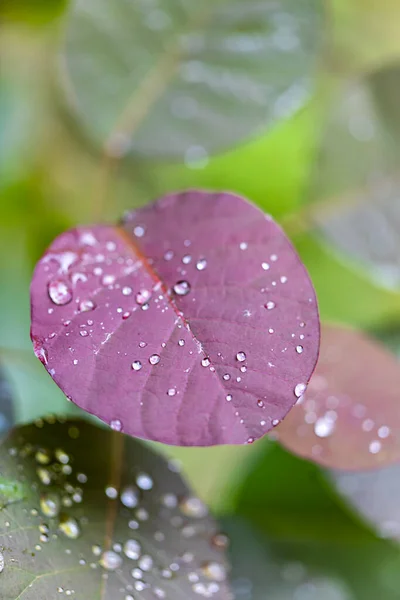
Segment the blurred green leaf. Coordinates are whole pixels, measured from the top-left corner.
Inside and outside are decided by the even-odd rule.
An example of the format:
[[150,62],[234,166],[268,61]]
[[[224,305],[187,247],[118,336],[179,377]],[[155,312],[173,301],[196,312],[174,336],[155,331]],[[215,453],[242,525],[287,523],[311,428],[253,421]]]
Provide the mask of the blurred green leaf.
[[399,294],[376,286],[357,268],[357,264],[347,263],[342,256],[335,253],[323,242],[313,238],[309,235],[302,235],[295,239],[297,249],[308,270],[317,293],[321,319],[346,323],[361,327],[376,327],[400,320],[399,308],[400,304]]
[[32,25],[39,25],[46,24],[60,16],[68,4],[68,0],[35,0],[32,4],[32,0],[2,0],[0,7],[0,18],[6,21],[21,23]]
[[238,514],[247,518],[266,534],[279,539],[317,540],[326,542],[330,541],[369,540],[372,535],[366,530],[361,529],[350,513],[345,512],[333,490],[330,490],[319,467],[293,455],[271,440],[262,440],[256,444],[259,450],[258,456],[253,457],[253,464],[249,465],[248,471],[234,495],[233,510]]
[[223,526],[231,539],[230,556],[232,567],[232,586],[236,600],[375,600],[380,597],[384,600],[397,600],[400,583],[400,551],[389,543],[375,539],[365,544],[358,541],[343,544],[308,541],[278,540],[261,535],[257,527],[251,527],[247,522],[232,518],[224,521]]
[[279,2],[215,2],[211,0],[202,2],[175,0],[162,8],[150,7],[147,1],[116,1],[111,4],[105,0],[76,0],[73,4],[67,28],[64,79],[69,104],[80,118],[90,138],[103,147],[109,156],[118,157],[131,153],[149,156],[184,156],[186,164],[197,167],[207,161],[210,150],[227,146],[292,114],[304,104],[314,86],[317,56],[322,34],[322,4],[317,0],[283,0]]
[[344,256],[348,256],[380,284],[390,288],[400,289],[400,206],[398,200],[400,185],[400,118],[397,108],[400,101],[400,65],[397,63],[342,88],[326,127],[313,184],[313,199],[318,203],[310,209],[311,219],[322,236]]
[[348,74],[367,70],[384,64],[400,56],[400,39],[398,33],[398,25],[400,18],[400,6],[398,0],[382,0],[378,3],[374,0],[330,0],[331,20],[331,59],[333,68],[337,71]]
[[279,124],[270,132],[244,145],[233,149],[226,153],[210,158],[197,168],[187,165],[144,164],[144,174],[149,184],[153,186],[152,193],[154,197],[174,189],[182,189],[190,187],[200,187],[219,190],[232,190],[249,198],[264,210],[276,218],[295,210],[300,205],[313,159],[322,116],[322,100],[318,98],[289,120]]

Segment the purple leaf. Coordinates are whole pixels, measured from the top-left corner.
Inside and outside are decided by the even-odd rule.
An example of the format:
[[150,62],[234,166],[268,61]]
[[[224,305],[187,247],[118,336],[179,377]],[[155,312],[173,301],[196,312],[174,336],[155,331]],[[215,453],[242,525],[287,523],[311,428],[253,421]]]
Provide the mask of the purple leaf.
[[179,474],[176,463],[170,463],[138,441],[112,431],[106,431],[83,421],[74,420],[60,422],[52,418],[14,429],[0,449],[0,587],[2,600],[46,600],[69,597],[79,600],[195,600],[205,596],[218,600],[232,600],[228,580],[228,566],[223,552],[229,544],[228,538],[220,532],[201,500],[194,496]]
[[58,237],[37,265],[31,288],[32,316],[32,338],[36,354],[57,383],[71,400],[116,428],[135,436],[178,445],[240,444],[253,441],[263,435],[281,420],[297,400],[299,389],[305,387],[315,365],[319,343],[319,322],[316,300],[310,280],[294,249],[279,227],[267,216],[242,198],[232,194],[191,191],[165,197],[153,204],[127,215],[120,227],[101,226],[71,230]]
[[306,394],[277,429],[279,440],[291,451],[333,469],[358,470],[388,465],[400,460],[400,415],[399,406],[400,372],[399,364],[395,357],[382,346],[361,333],[350,329],[325,325],[322,330],[321,351],[317,367]]

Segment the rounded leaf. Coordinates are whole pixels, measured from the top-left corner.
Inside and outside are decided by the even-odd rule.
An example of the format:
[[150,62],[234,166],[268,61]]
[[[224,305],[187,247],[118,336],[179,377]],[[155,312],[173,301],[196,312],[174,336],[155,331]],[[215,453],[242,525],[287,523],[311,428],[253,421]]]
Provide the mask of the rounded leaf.
[[207,514],[207,508],[198,498],[194,497],[178,473],[176,463],[169,463],[139,442],[121,434],[101,429],[82,421],[61,422],[51,419],[16,429],[4,442],[0,455],[1,489],[6,489],[0,512],[0,580],[2,600],[33,600],[71,596],[77,600],[158,600],[196,600],[201,595],[219,600],[231,600],[227,579],[227,566],[223,552],[229,540],[217,530],[217,525]]
[[367,469],[389,464],[400,460],[400,418],[399,405],[400,369],[397,359],[381,345],[359,332],[340,327],[325,325],[322,330],[321,349],[318,364],[307,391],[277,430],[280,442],[293,452],[330,468],[348,470]]
[[77,114],[90,138],[112,155],[131,153],[149,155],[184,155],[187,162],[206,159],[209,149],[226,146],[292,113],[304,105],[312,90],[321,35],[322,7],[317,0],[286,0],[279,2],[234,1],[227,3],[174,0],[161,8],[142,0],[117,0],[111,4],[106,0],[74,0],[67,28],[64,67],[64,77],[70,105]]
[[99,226],[68,231],[56,239],[36,267],[31,288],[32,314],[32,338],[37,355],[56,382],[71,400],[116,428],[135,436],[178,445],[206,445],[251,442],[263,435],[284,417],[306,385],[315,365],[319,343],[319,321],[315,295],[307,274],[291,244],[278,226],[267,216],[243,199],[233,194],[191,191],[165,197],[155,203],[127,215],[120,227]]

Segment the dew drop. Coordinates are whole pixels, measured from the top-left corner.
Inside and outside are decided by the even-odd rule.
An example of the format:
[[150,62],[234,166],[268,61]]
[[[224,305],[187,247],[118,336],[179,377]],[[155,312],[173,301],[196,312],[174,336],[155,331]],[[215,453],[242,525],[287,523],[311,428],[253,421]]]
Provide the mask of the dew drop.
[[138,505],[139,501],[138,493],[135,487],[131,486],[127,486],[122,490],[120,498],[123,505],[128,508],[134,508]]
[[122,289],[122,293],[124,296],[128,296],[132,294],[132,288],[128,286],[124,286]]
[[262,266],[263,270],[268,270],[270,269],[270,265],[268,263],[264,262],[263,262],[261,266]]
[[276,305],[275,302],[271,301],[269,301],[264,305],[267,310],[271,310],[275,308]]
[[227,373],[223,375],[223,379],[226,381],[230,380],[231,376]]
[[172,259],[174,255],[173,251],[171,250],[167,251],[164,255],[164,259],[168,261]]
[[48,293],[51,300],[54,304],[59,305],[64,305],[69,303],[72,299],[72,292],[67,283],[61,280],[55,280],[50,282],[48,286]]
[[60,508],[60,500],[58,496],[52,492],[48,494],[42,494],[40,501],[40,509],[43,515],[47,517],[54,518],[59,514]]
[[240,249],[242,250],[246,250],[248,248],[248,244],[245,242],[241,242],[239,245]]
[[81,533],[80,528],[75,518],[69,517],[65,517],[60,520],[59,527],[60,531],[67,537],[71,539],[77,539]]
[[136,477],[136,482],[139,488],[146,491],[152,489],[153,485],[153,481],[151,477],[147,474],[145,473],[141,473]]
[[85,337],[89,335],[88,334],[87,330],[82,330],[79,332],[81,337]]
[[110,427],[115,431],[121,431],[122,429],[122,422],[118,419],[112,419],[110,423]]
[[124,553],[127,557],[128,558],[132,560],[136,560],[140,557],[141,551],[141,545],[136,540],[132,539],[128,539],[125,544],[123,549]]
[[246,360],[246,354],[242,351],[241,351],[236,354],[236,360],[240,362],[242,362]]
[[380,452],[382,446],[380,441],[376,440],[374,440],[370,443],[369,448],[370,453],[375,454],[379,453],[379,450]]
[[82,300],[79,305],[79,310],[82,312],[87,312],[92,310],[95,308],[95,304],[92,300],[88,299],[84,300]]
[[174,388],[169,388],[167,392],[167,395],[170,396],[175,396],[176,394],[176,389]]
[[185,341],[182,339],[181,338],[178,342],[178,345],[182,347],[185,345]]
[[300,383],[296,385],[294,389],[294,393],[297,398],[299,398],[303,395],[305,391],[307,386],[303,383]]
[[219,582],[225,581],[226,577],[226,570],[223,564],[212,561],[204,564],[202,570],[203,574],[209,579]]
[[3,555],[1,551],[0,554],[0,573],[3,572],[5,565],[4,555]]
[[330,436],[333,432],[335,427],[335,423],[333,419],[328,417],[330,416],[326,415],[318,419],[317,420],[314,425],[314,431],[317,436],[321,438],[325,438]]
[[121,567],[123,561],[121,556],[113,551],[107,551],[103,553],[99,562],[102,567],[107,570],[113,571]]
[[136,225],[133,231],[135,236],[140,238],[144,236],[145,230],[143,226],[138,225],[137,227]]
[[191,255],[184,255],[182,259],[183,264],[188,264],[190,263],[192,259]]
[[206,259],[202,258],[197,261],[196,266],[197,270],[201,271],[205,269],[207,265],[207,263]]
[[115,280],[115,276],[110,274],[106,275],[104,275],[102,279],[102,283],[104,286],[108,286],[114,284]]
[[154,354],[150,356],[149,359],[150,364],[155,365],[157,365],[160,361],[160,356],[158,354]]
[[190,293],[191,287],[188,281],[184,280],[180,280],[173,286],[173,290],[176,295],[181,296],[185,296]]
[[182,513],[186,516],[194,518],[202,518],[208,515],[208,510],[205,504],[198,498],[193,496],[190,496],[183,499],[179,506]]
[[144,555],[139,559],[138,564],[139,568],[143,571],[147,571],[147,572],[152,570],[154,563],[152,558],[148,555]]
[[232,401],[233,396],[231,394],[227,394],[226,396],[226,400],[229,402]]
[[135,360],[137,361],[132,362],[131,367],[134,371],[137,371],[141,370],[142,366],[142,364],[139,360]]
[[296,347],[296,351],[299,355],[300,354],[302,353],[304,349],[302,345],[297,345]]
[[208,358],[210,357],[206,357],[202,359],[201,363],[203,367],[209,367],[211,363],[210,359]]
[[106,496],[111,499],[116,499],[118,496],[118,491],[115,487],[111,486],[107,486],[105,490]]
[[386,426],[381,426],[378,430],[378,436],[382,439],[383,439],[387,438],[390,434],[390,428]]
[[264,407],[264,403],[263,400],[259,399],[258,401],[257,399],[257,403],[258,407],[262,408]]
[[150,300],[151,296],[152,295],[150,291],[146,289],[142,289],[136,294],[135,299],[137,304],[141,306],[145,305]]

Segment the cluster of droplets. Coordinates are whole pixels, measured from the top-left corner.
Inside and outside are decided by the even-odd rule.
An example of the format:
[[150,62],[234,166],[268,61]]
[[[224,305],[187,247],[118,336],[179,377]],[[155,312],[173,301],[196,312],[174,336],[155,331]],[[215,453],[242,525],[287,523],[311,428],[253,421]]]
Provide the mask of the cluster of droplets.
[[[205,504],[193,495],[160,490],[153,476],[146,470],[137,470],[131,480],[121,485],[107,484],[104,488],[104,500],[97,496],[93,501],[93,491],[98,487],[98,471],[92,474],[92,466],[87,474],[78,468],[79,463],[86,463],[85,459],[60,446],[46,447],[23,441],[20,437],[17,447],[9,447],[9,456],[18,463],[18,472],[26,484],[34,466],[37,478],[33,482],[29,508],[23,510],[39,536],[32,552],[53,553],[52,542],[58,540],[56,552],[64,552],[72,561],[76,560],[79,566],[90,567],[89,573],[96,570],[104,580],[116,574],[119,583],[123,578],[124,585],[120,590],[120,600],[136,598],[136,593],[148,589],[157,598],[168,598],[169,582],[173,579],[174,585],[203,597],[211,598],[219,593],[227,578],[226,568],[217,553],[227,549],[228,540],[224,534],[216,533]],[[96,514],[103,504],[113,503],[112,511],[118,520],[118,534],[114,540],[104,545],[104,534],[99,534],[100,544],[95,539],[97,527],[90,526],[95,500]],[[76,440],[86,434],[78,425],[65,424],[69,440]],[[174,536],[179,535],[181,551],[176,556],[169,546],[169,528]],[[55,587],[56,594],[75,595],[76,591],[62,584]],[[176,461],[169,461],[168,466],[173,481],[180,468]],[[58,422],[52,417],[45,421],[37,420],[38,429]],[[5,556],[0,552],[0,574],[5,567]],[[196,554],[190,551],[191,542],[196,539]],[[92,478],[96,479],[95,488],[90,487],[90,495],[85,489],[91,485]],[[63,433],[55,435],[55,439],[65,439]],[[77,540],[82,537],[86,538],[83,546]],[[141,532],[142,523],[146,523],[145,531]],[[65,445],[69,448],[74,446],[70,441]],[[88,547],[90,551],[82,552],[82,547]],[[94,536],[92,544],[89,537]]]

